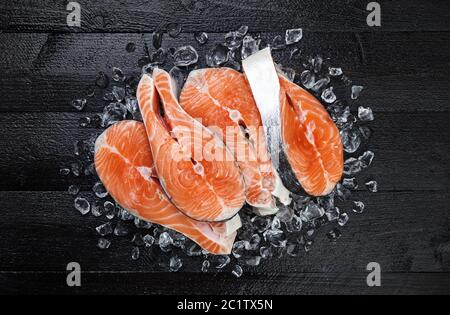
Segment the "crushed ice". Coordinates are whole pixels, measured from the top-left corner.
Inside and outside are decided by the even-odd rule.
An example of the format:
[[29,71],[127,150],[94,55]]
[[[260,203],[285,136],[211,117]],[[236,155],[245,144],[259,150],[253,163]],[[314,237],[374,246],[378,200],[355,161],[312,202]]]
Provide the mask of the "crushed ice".
[[[98,237],[96,246],[103,250],[111,249],[112,243],[120,238],[130,240],[130,259],[137,260],[150,251],[159,258],[157,265],[171,272],[182,270],[184,260],[197,260],[200,272],[215,272],[226,269],[239,279],[247,268],[255,268],[269,259],[278,259],[284,256],[295,259],[312,250],[318,238],[318,230],[325,225],[332,226],[323,237],[332,242],[338,242],[351,218],[349,213],[357,215],[366,211],[366,204],[358,198],[353,201],[352,192],[359,191],[378,192],[377,181],[360,179],[360,175],[373,164],[375,154],[369,150],[362,152],[371,136],[370,124],[375,118],[371,108],[364,106],[355,107],[352,102],[360,97],[364,87],[355,84],[343,73],[342,68],[329,64],[329,60],[320,56],[304,56],[299,46],[304,35],[302,29],[291,29],[280,35],[270,38],[264,38],[257,34],[250,33],[248,27],[244,26],[224,34],[223,42],[209,44],[208,34],[196,31],[191,45],[163,48],[162,42],[165,34],[175,38],[181,33],[181,25],[169,24],[153,33],[152,43],[144,45],[143,55],[137,62],[144,72],[152,71],[156,66],[164,68],[170,72],[180,90],[191,70],[202,66],[215,67],[226,66],[241,71],[241,61],[267,46],[277,51],[289,49],[290,60],[298,62],[298,66],[289,68],[279,65],[280,70],[291,80],[313,93],[323,104],[338,127],[343,140],[345,151],[344,177],[331,194],[317,198],[307,196],[293,195],[293,204],[288,207],[282,206],[275,216],[264,217],[256,216],[250,207],[245,207],[240,213],[243,223],[229,256],[219,256],[209,255],[196,244],[181,234],[155,224],[144,221],[122,208],[110,197],[95,173],[93,145],[98,132],[90,139],[79,141],[74,145],[74,161],[59,169],[59,174],[68,178],[82,177],[88,179],[88,184],[80,187],[93,187],[90,192],[80,188],[79,184],[69,185],[68,194],[74,198],[74,208],[83,215],[90,214],[99,220],[93,230]],[[134,73],[127,73],[117,66],[112,68],[109,76],[104,72],[98,72],[94,86],[88,90],[86,97],[92,97],[96,91],[103,93],[104,105],[103,112],[81,118],[79,124],[82,128],[103,129],[124,119],[143,121],[136,98],[136,90],[139,80],[140,68]],[[90,106],[84,96],[71,102],[75,110],[81,111]],[[136,43],[128,43],[125,48],[127,52],[138,51]],[[206,55],[200,57],[195,47],[205,46]],[[341,93],[343,89],[350,92],[346,95]]]

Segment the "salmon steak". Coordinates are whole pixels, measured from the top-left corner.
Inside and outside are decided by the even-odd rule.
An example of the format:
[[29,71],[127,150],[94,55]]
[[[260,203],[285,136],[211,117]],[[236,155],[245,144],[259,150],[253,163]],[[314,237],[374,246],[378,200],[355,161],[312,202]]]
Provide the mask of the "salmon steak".
[[242,172],[246,191],[246,202],[262,214],[274,214],[277,210],[275,195],[289,201],[289,193],[282,185],[270,158],[268,151],[260,114],[255,102],[249,85],[244,75],[232,69],[226,68],[212,68],[192,71],[189,76],[182,90],[180,97],[180,104],[189,115],[199,121],[222,139],[234,156]]
[[284,75],[277,73],[269,48],[255,54],[243,61],[244,70],[251,87],[257,105],[262,115],[263,124],[265,128],[272,160],[277,161],[278,172],[286,188],[295,193],[305,192],[313,196],[323,196],[332,192],[336,185],[342,179],[344,161],[343,146],[339,131],[324,107],[313,95],[287,79]]
[[280,75],[281,91],[280,101],[281,105],[281,116],[282,126],[281,131],[284,150],[290,166],[302,188],[309,194],[315,196],[323,196],[332,192],[338,182],[342,179],[344,162],[343,146],[339,131],[326,110],[320,102],[311,94],[283,76]]
[[137,90],[137,97],[147,133],[156,172],[163,188],[172,203],[184,214],[198,221],[211,222],[225,221],[234,217],[243,206],[245,202],[245,187],[241,173],[234,157],[220,138],[183,110],[175,96],[176,86],[169,74],[165,71],[160,69],[154,69],[152,76],[146,74],[142,77]]
[[112,126],[99,136],[95,144],[95,162],[96,170],[102,182],[112,197],[125,209],[144,220],[167,227],[185,235],[204,249],[213,254],[230,254],[236,235],[236,231],[240,226],[239,216],[235,216],[232,220],[222,223],[207,223],[194,220],[180,212],[169,200],[161,186],[156,175],[151,153],[150,146],[144,125],[135,121],[122,121]]

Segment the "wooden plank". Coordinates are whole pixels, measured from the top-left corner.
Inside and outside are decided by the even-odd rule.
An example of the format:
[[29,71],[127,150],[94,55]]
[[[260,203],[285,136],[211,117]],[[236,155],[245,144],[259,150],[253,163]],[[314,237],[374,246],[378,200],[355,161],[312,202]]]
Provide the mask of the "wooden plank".
[[[101,130],[82,128],[78,126],[79,119],[87,115],[83,113],[5,113],[0,116],[0,145],[1,149],[0,170],[2,177],[0,190],[36,190],[40,191],[51,190],[61,191],[66,189],[72,183],[80,184],[85,189],[90,189],[94,179],[85,178],[63,177],[58,174],[59,169],[68,166],[75,161],[73,145],[77,140],[86,140],[99,134]],[[370,124],[374,134],[369,143],[361,148],[360,152],[369,149],[375,152],[376,158],[373,167],[360,176],[361,185],[366,179],[373,178],[379,181],[380,189],[384,191],[393,191],[448,190],[449,184],[448,166],[450,161],[449,147],[450,131],[447,127],[450,117],[450,113],[378,113],[374,122]]]
[[[448,89],[450,70],[450,61],[447,53],[450,49],[450,38],[447,33],[363,33],[359,34],[345,33],[305,33],[305,37],[299,47],[302,51],[301,59],[289,60],[290,49],[284,52],[274,52],[275,60],[300,72],[304,70],[302,62],[310,56],[321,55],[329,65],[342,67],[346,73],[355,83],[367,87],[359,102],[375,107],[376,111],[398,112],[405,111],[448,111],[450,107],[448,101],[450,94]],[[5,57],[0,60],[0,68],[3,72],[0,81],[1,112],[20,111],[56,111],[60,112],[75,111],[70,104],[71,100],[86,95],[86,90],[93,86],[97,72],[102,71],[110,74],[114,66],[120,67],[128,76],[140,76],[138,61],[144,54],[144,44],[151,44],[151,36],[135,34],[0,34],[0,47]],[[200,54],[199,68],[205,66],[205,54],[215,44],[223,41],[223,34],[212,34],[209,44],[202,46],[196,44],[192,34],[184,34],[175,39],[168,37],[163,41],[163,48],[178,47],[185,44],[193,44]],[[97,90],[96,94],[89,102],[88,111],[99,111],[104,105],[101,90]],[[132,41],[138,46],[134,53],[126,53],[125,46]],[[337,90],[339,98],[349,98],[349,89],[342,88]],[[274,33],[266,33],[261,36],[268,40],[274,37]],[[173,63],[169,59],[165,67],[170,69]]]
[[[67,273],[54,273],[0,274],[0,294],[50,294],[54,295],[67,294],[106,294],[145,295],[181,295],[186,297],[193,295],[220,295],[220,299],[228,299],[229,295],[238,296],[247,295],[365,295],[446,295],[450,293],[450,273],[387,273],[383,274],[381,287],[371,288],[365,284],[367,274],[303,274],[299,273],[276,275],[244,275],[242,279],[237,279],[230,275],[186,274],[150,273],[82,273],[82,286],[78,288],[70,288],[65,284]],[[176,310],[178,299],[164,306],[169,310]],[[279,306],[274,302],[274,309]]]
[[[312,251],[308,253],[301,251],[298,257],[287,257],[264,260],[257,268],[244,267],[247,274],[273,275],[274,280],[277,275],[303,273],[343,274],[348,276],[354,273],[365,273],[367,264],[372,261],[380,263],[384,273],[450,272],[450,214],[448,210],[449,192],[406,192],[404,193],[380,193],[376,194],[360,193],[354,196],[367,204],[367,211],[361,215],[350,213],[350,220],[347,226],[340,228],[343,236],[335,243],[328,241],[325,234],[331,227],[323,227],[316,236]],[[170,256],[161,255],[159,250],[147,251],[142,248],[142,257],[137,261],[131,261],[132,235],[123,238],[113,237],[111,248],[103,252],[96,247],[98,236],[94,228],[106,222],[106,218],[96,218],[90,215],[82,216],[73,208],[73,197],[66,193],[50,192],[1,192],[2,211],[0,247],[2,251],[0,258],[0,272],[52,272],[65,271],[65,266],[72,261],[80,262],[83,271],[102,272],[158,272],[165,271],[157,265],[158,258],[167,263]],[[181,273],[199,273],[202,261],[202,257],[187,259],[183,253],[183,266]],[[93,196],[87,192],[82,195],[93,201]],[[342,204],[343,211],[348,210],[348,204]],[[224,271],[229,273],[232,264]]]
[[[248,1],[244,3],[240,0],[217,1],[211,0],[184,0],[162,1],[131,0],[126,2],[108,1],[96,2],[85,0],[79,0],[82,9],[81,28],[67,26],[66,19],[68,12],[66,8],[67,2],[59,0],[37,1],[10,0],[0,3],[0,29],[10,32],[152,32],[163,23],[183,21],[184,31],[191,32],[200,30],[222,32],[240,25],[249,25],[252,30],[259,32],[269,30],[281,31],[287,28],[300,27],[314,31],[364,31],[373,30],[367,25],[366,18],[369,13],[366,8],[368,1],[358,0],[347,1],[344,5],[339,0],[316,0]],[[381,0],[382,14],[382,26],[375,31],[449,31],[450,7],[448,1],[413,1],[401,0],[395,1]]]

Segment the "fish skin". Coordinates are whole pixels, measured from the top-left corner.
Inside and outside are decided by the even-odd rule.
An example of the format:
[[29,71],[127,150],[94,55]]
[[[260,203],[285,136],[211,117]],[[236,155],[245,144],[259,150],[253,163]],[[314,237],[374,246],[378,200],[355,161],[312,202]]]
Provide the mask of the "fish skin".
[[[228,220],[236,215],[243,206],[245,202],[244,186],[241,174],[234,158],[221,140],[200,123],[188,115],[180,106],[173,92],[174,85],[169,74],[162,69],[155,69],[152,77],[145,75],[141,78],[137,92],[139,104],[148,135],[156,170],[163,188],[170,199],[180,211],[195,220],[209,222],[219,222]],[[160,105],[164,111],[164,118],[160,113]]]
[[205,126],[214,131],[222,138],[235,157],[242,172],[246,189],[246,202],[266,215],[276,213],[278,209],[273,195],[277,179],[275,170],[272,164],[267,148],[261,118],[248,83],[244,75],[230,68],[210,68],[191,71],[189,76],[182,90],[180,97],[180,104],[189,115],[202,122]]
[[321,103],[311,94],[290,81],[282,75],[278,74],[270,53],[270,47],[255,54],[243,61],[243,66],[259,109],[262,114],[263,122],[269,143],[269,148],[273,161],[276,161],[277,169],[283,183],[291,192],[299,194],[305,192],[313,196],[323,196],[331,192],[343,176],[343,154],[342,143],[338,129]]
[[232,221],[224,223],[209,223],[196,221],[188,217],[181,212],[169,201],[162,188],[155,173],[147,135],[143,124],[135,121],[122,121],[108,128],[97,140],[95,146],[95,162],[96,170],[102,182],[112,197],[124,208],[143,220],[167,227],[185,235],[204,249],[212,254],[223,255],[230,254],[240,223],[239,216],[234,217]]

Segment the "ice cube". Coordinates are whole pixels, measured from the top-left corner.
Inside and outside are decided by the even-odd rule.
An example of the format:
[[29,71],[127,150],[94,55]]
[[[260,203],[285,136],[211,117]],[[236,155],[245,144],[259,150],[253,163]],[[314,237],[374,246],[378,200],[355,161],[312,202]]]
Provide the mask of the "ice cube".
[[271,221],[269,217],[256,216],[251,219],[251,221],[255,229],[260,233],[262,233],[269,229],[271,225]]
[[232,253],[235,258],[239,258],[243,256],[245,250],[248,242],[246,241],[241,240],[234,243],[232,249]]
[[251,237],[250,241],[245,243],[245,249],[249,251],[256,250],[257,250],[259,245],[260,245],[261,241],[261,239],[260,235],[256,234],[255,234]]
[[336,228],[333,229],[327,233],[327,238],[331,241],[335,241],[340,238],[342,234],[340,230]]
[[285,39],[285,41],[287,45],[291,45],[299,42],[303,37],[303,30],[302,28],[298,28],[296,29],[292,29],[286,30]]
[[193,34],[197,42],[201,45],[203,45],[207,43],[208,39],[208,34],[204,32],[197,32]]
[[273,252],[271,247],[261,247],[260,250],[260,256],[264,259],[265,259],[269,258],[273,256]]
[[325,214],[325,211],[318,205],[313,202],[310,202],[302,212],[301,210],[300,217],[301,217],[303,221],[308,222],[312,221],[321,217]]
[[67,168],[62,168],[59,170],[59,174],[62,176],[66,176],[69,175],[71,170]]
[[334,207],[334,202],[335,202],[334,198],[335,196],[334,192],[329,194],[325,196],[319,197],[317,199],[319,206],[323,208],[325,211],[330,209]]
[[[294,213],[293,212],[289,207],[282,205],[279,208],[279,210],[276,215],[276,218],[280,221],[284,223],[289,222],[291,221]],[[275,227],[278,228],[280,227]]]
[[229,48],[231,50],[235,50],[239,48],[242,44],[244,36],[244,35],[239,32],[235,31],[237,32],[230,32],[225,35],[225,46]]
[[160,234],[158,243],[160,247],[163,252],[167,252],[171,250],[171,246],[173,243],[173,241],[171,237],[168,232],[164,232]]
[[85,128],[89,126],[91,122],[91,121],[90,117],[81,117],[79,120],[79,126],[83,128]]
[[82,99],[76,99],[71,102],[72,105],[76,110],[81,111],[85,108],[87,101],[85,98],[80,98]]
[[113,228],[111,222],[107,222],[109,223],[106,223],[97,227],[96,228],[97,233],[102,236],[104,236],[109,235],[113,233]]
[[236,278],[240,278],[243,274],[243,270],[241,266],[237,265],[235,265],[232,271],[232,273]]
[[162,41],[164,33],[163,30],[159,29],[154,32],[153,31],[152,38],[152,43],[154,48],[157,49],[161,48],[162,44]]
[[360,214],[364,212],[365,208],[365,204],[363,202],[359,201],[354,201],[352,211],[353,209],[353,212]]
[[222,255],[220,256],[216,256],[217,258],[217,264],[215,266],[216,269],[222,269],[229,264],[231,260],[229,256]]
[[311,88],[312,91],[316,93],[318,93],[320,91],[330,83],[330,79],[327,77],[325,78],[323,78],[314,83],[314,84]]
[[298,256],[299,252],[299,248],[296,244],[292,243],[291,243],[287,245],[286,250],[287,254],[292,257],[294,257]]
[[351,99],[355,100],[359,98],[361,91],[362,93],[363,87],[364,86],[354,86],[356,85],[352,86],[352,88]]
[[275,230],[276,229],[280,229],[281,227],[281,223],[280,219],[276,216],[275,216],[272,221],[271,225],[271,229]]
[[316,56],[318,57],[312,59],[312,61],[313,69],[316,74],[320,72],[322,70],[323,60],[320,56]]
[[114,229],[114,235],[122,237],[127,235],[131,232],[130,231],[127,225],[122,222],[123,221],[118,221],[118,222],[115,228]]
[[341,213],[339,217],[338,222],[339,226],[344,226],[348,223],[349,219],[349,217],[347,213]]
[[354,175],[358,173],[362,170],[362,162],[359,160],[352,157],[348,159],[347,159],[344,164],[344,174],[349,175]]
[[98,245],[97,243],[98,248],[103,249],[108,249],[110,247],[111,243],[109,240],[102,238],[101,237],[98,241]]
[[118,102],[122,102],[124,99],[126,95],[125,89],[121,87],[115,86],[114,86],[112,90],[112,95],[113,93],[114,99]]
[[365,122],[372,121],[374,120],[374,116],[371,108],[367,107],[368,108],[361,106],[358,109],[358,117],[360,121]]
[[249,35],[245,36],[243,40],[241,52],[241,56],[242,60],[243,60],[254,54],[259,51],[260,41],[255,39],[252,36]]
[[176,23],[169,23],[166,28],[166,30],[170,37],[175,38],[180,34],[182,30],[182,26],[180,24]]
[[144,220],[142,220],[137,217],[134,218],[134,223],[137,228],[142,229],[149,229],[151,228],[153,224]]
[[228,61],[229,57],[228,53],[229,51],[227,47],[223,45],[216,45],[214,48],[209,51],[208,52],[206,56],[206,62],[209,67],[218,67],[222,65]]
[[362,168],[366,168],[370,167],[374,159],[375,155],[372,151],[367,151],[357,159],[361,162],[361,166]]
[[243,36],[244,36],[248,33],[249,27],[246,25],[242,25],[238,30],[237,32]]
[[295,79],[296,75],[296,71],[294,69],[286,67],[279,65],[277,65],[279,70],[289,81],[293,82]]
[[109,84],[109,77],[103,72],[99,72],[97,75],[95,83],[98,87],[103,88],[107,88]]
[[343,186],[342,184],[338,183],[336,186],[336,190],[337,196],[341,199],[339,200],[345,201],[351,198],[351,194],[350,190]]
[[249,266],[255,267],[259,265],[261,260],[261,256],[253,256],[255,257],[250,257],[246,259],[245,263]]
[[322,98],[325,102],[330,104],[336,101],[337,98],[334,92],[333,91],[333,87],[329,87],[323,91],[321,96]]
[[315,75],[310,72],[309,70],[306,70],[302,72],[301,77],[301,82],[305,88],[310,89],[315,85]]
[[366,186],[369,191],[373,193],[379,192],[378,191],[378,183],[375,181],[370,181],[366,183]]
[[127,111],[126,107],[123,104],[119,103],[111,103],[105,107],[103,113],[102,120],[102,124],[101,122],[102,127],[107,127],[116,123],[122,120],[126,119]]
[[104,198],[108,196],[108,193],[106,189],[101,182],[97,182],[93,187],[92,189],[96,196],[100,198]]
[[187,248],[186,253],[188,256],[193,257],[201,256],[202,254],[202,249],[199,245],[195,244],[193,244]]
[[291,228],[293,232],[296,232],[301,231],[303,223],[302,222],[301,218],[299,216],[293,215],[292,221],[290,223]]
[[338,207],[335,207],[328,209],[325,214],[328,220],[328,221],[333,222],[339,219],[340,213],[340,211]]
[[174,65],[180,67],[186,67],[197,63],[199,57],[197,52],[192,46],[188,45],[189,46],[184,46],[177,49],[174,54],[173,56],[174,60]]
[[180,270],[183,264],[181,259],[177,256],[174,256],[170,258],[169,265],[169,270],[172,272],[176,272]]
[[109,219],[111,219],[115,217],[116,208],[114,204],[113,203],[109,201],[105,201],[104,204],[104,208],[106,216]]
[[287,242],[286,237],[282,230],[275,229],[271,229],[263,233],[264,239],[272,245],[272,246],[277,247],[285,247]]
[[91,206],[91,212],[94,217],[100,217],[103,213],[104,211],[103,204],[100,200],[96,200]]
[[143,240],[146,247],[151,247],[155,242],[155,240],[153,236],[148,234],[143,237]]
[[78,194],[80,190],[80,188],[79,187],[75,185],[71,185],[70,187],[69,185],[68,192],[70,195],[74,195],[74,196]]
[[358,128],[346,128],[340,132],[345,152],[349,153],[353,153],[357,151],[359,148],[362,142],[361,135]]
[[337,76],[341,76],[343,73],[342,69],[341,68],[337,68],[331,67],[330,66],[329,71],[330,76],[337,77]]
[[120,209],[119,214],[119,218],[123,221],[133,221],[135,218],[135,216],[131,213],[128,211],[124,209]]
[[133,247],[131,255],[131,258],[134,260],[138,260],[140,256],[140,251],[139,247]]
[[126,47],[126,51],[129,53],[131,53],[135,51],[136,49],[136,44],[132,42],[131,42],[127,44]]
[[354,190],[358,188],[358,186],[356,178],[344,178],[342,183],[343,187],[348,188],[346,189]]
[[90,204],[87,199],[86,199],[82,197],[77,197],[76,199],[75,197],[74,203],[75,209],[79,211],[82,215],[85,215],[90,212]]
[[167,58],[167,52],[165,49],[161,48],[158,49],[158,50],[152,53],[150,57],[151,61],[151,65],[155,66],[162,65],[166,62]]
[[313,241],[311,240],[306,240],[304,244],[304,248],[305,252],[310,252],[312,248],[313,244]]
[[274,50],[280,50],[285,48],[286,47],[286,43],[282,36],[280,35],[278,35],[274,37],[272,41],[271,48]]
[[351,112],[349,107],[347,106],[345,107],[335,103],[329,106],[328,109],[333,120],[334,121],[339,125],[340,125],[344,124],[348,122],[350,117],[351,117]]
[[201,269],[202,272],[206,272],[208,271],[210,266],[210,262],[208,260],[204,260],[206,261],[203,261]]
[[123,72],[120,68],[114,67],[113,68],[112,75],[112,79],[117,82],[121,82],[125,80],[125,76]]

